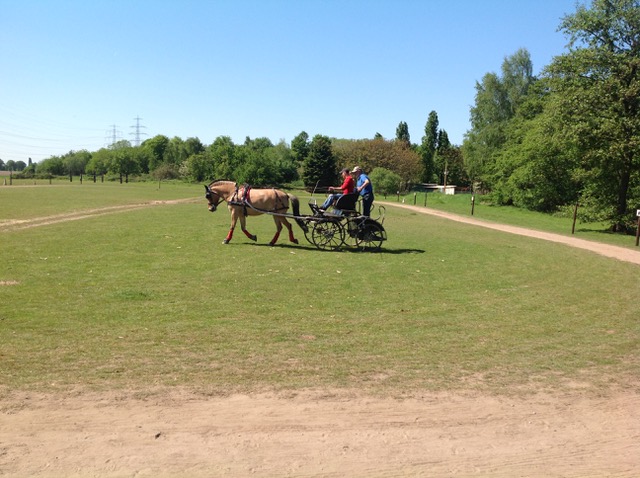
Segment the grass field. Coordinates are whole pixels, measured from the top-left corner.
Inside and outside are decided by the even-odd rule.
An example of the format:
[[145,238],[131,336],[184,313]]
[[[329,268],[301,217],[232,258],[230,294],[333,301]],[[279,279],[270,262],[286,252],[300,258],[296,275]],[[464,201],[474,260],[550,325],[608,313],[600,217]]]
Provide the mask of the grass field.
[[[389,239],[380,253],[322,252],[307,243],[296,225],[300,245],[290,245],[283,234],[277,247],[266,246],[275,229],[268,217],[250,218],[248,228],[259,237],[256,245],[238,231],[230,245],[221,244],[230,223],[226,210],[208,213],[201,185],[164,184],[86,184],[0,188],[0,383],[5,390],[135,389],[143,392],[166,386],[184,386],[203,393],[314,388],[359,388],[374,394],[412,395],[425,390],[479,389],[497,394],[579,385],[599,393],[611,387],[637,386],[640,327],[636,295],[640,285],[639,267],[560,245],[465,225],[388,206],[385,224]],[[2,229],[3,222],[110,206],[194,197],[198,201],[163,205],[18,230]]]

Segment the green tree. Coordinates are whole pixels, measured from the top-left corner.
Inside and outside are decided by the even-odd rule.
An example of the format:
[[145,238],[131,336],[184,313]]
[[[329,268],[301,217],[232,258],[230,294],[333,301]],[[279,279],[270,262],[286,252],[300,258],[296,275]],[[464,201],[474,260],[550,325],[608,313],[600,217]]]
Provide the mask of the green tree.
[[112,151],[106,148],[101,148],[101,149],[93,153],[91,158],[86,167],[86,173],[91,174],[102,175],[107,173],[111,159]]
[[116,143],[110,146],[111,155],[109,156],[108,171],[119,175],[124,176],[128,179],[128,175],[139,173],[139,165],[135,159],[134,148],[130,145],[129,141],[123,140]]
[[78,175],[85,173],[85,169],[91,158],[91,153],[86,150],[76,152],[72,151],[63,156],[63,163],[65,170],[67,174]]
[[184,143],[184,148],[186,153],[186,157],[198,154],[204,153],[206,149],[198,137],[189,137]]
[[411,145],[409,131],[407,123],[402,120],[396,128],[396,140],[402,142],[408,147]]
[[[171,165],[175,168],[179,167],[180,164],[187,159],[188,155],[186,149],[185,142],[179,137],[176,136],[169,140],[166,146],[162,155],[162,163],[165,163]],[[159,165],[155,166],[158,167]]]
[[306,188],[314,188],[316,184],[320,187],[327,187],[333,184],[337,181],[337,170],[335,158],[332,149],[331,140],[326,136],[317,134],[312,140],[310,144],[309,153],[306,158],[304,164],[303,180]]
[[398,191],[404,189],[404,182],[400,176],[390,170],[380,167],[373,169],[369,175],[369,176],[374,187],[374,194],[381,194],[385,196],[388,194],[394,194]]
[[268,148],[273,147],[273,145],[270,139],[265,137],[256,138],[252,140],[248,135],[245,139],[244,146],[253,150],[259,151],[263,151]]
[[283,139],[276,145],[264,151],[265,158],[271,163],[273,164],[277,175],[274,182],[270,183],[273,184],[280,185],[291,182],[298,179],[297,163],[290,148]]
[[299,164],[303,163],[308,155],[310,146],[309,143],[309,138],[308,134],[304,131],[303,131],[293,139],[291,143],[291,150],[293,159]]
[[503,61],[501,77],[494,73],[487,73],[480,82],[476,84],[475,104],[470,111],[471,130],[466,133],[463,145],[463,152],[468,173],[473,180],[481,180],[486,187],[492,187],[491,180],[496,157],[507,140],[506,129],[509,123],[526,97],[531,86],[535,81],[532,72],[532,65],[528,51],[521,49]]
[[164,154],[170,142],[169,137],[162,135],[155,135],[157,136],[144,141],[140,147],[148,154],[149,161],[148,164],[148,170],[152,171],[165,161]]
[[7,169],[11,171],[22,171],[26,168],[26,164],[25,162],[20,160],[21,161],[8,160],[6,164]]
[[427,122],[425,126],[425,135],[423,136],[420,150],[423,166],[423,182],[432,182],[434,179],[435,168],[434,163],[434,158],[437,146],[439,120],[436,111],[430,111]]
[[262,187],[278,185],[283,183],[283,179],[286,173],[292,166],[295,172],[295,165],[291,159],[289,159],[290,165],[284,164],[290,156],[289,149],[283,141],[276,148],[268,138],[257,138],[253,140],[247,137],[244,145],[237,148],[236,156],[239,160],[235,173],[236,181]]
[[[67,174],[63,160],[61,156],[52,156],[41,161],[38,166],[38,173],[43,175],[62,176]],[[10,165],[7,163],[7,170],[11,169]],[[9,163],[10,161],[6,162]]]
[[226,136],[221,136],[216,138],[212,144],[207,148],[207,155],[211,160],[213,164],[213,169],[214,175],[212,179],[218,179],[235,180],[235,170],[239,162],[236,158],[236,146],[230,137]]
[[446,131],[440,128],[437,135],[437,145],[433,160],[434,175],[438,178],[440,185],[445,183],[450,184],[450,180],[447,180],[449,171],[448,161],[449,157],[448,152],[452,147]]
[[214,164],[209,155],[204,152],[190,155],[183,165],[182,175],[193,181],[200,182],[207,180],[213,181],[214,177]]
[[180,170],[177,165],[172,163],[166,162],[156,167],[150,175],[159,181],[163,180],[178,179],[180,176]]
[[560,28],[570,39],[569,52],[556,57],[546,70],[553,95],[550,108],[561,128],[560,133],[564,141],[576,150],[579,160],[579,166],[574,173],[581,183],[583,199],[599,208],[611,222],[613,231],[624,231],[631,219],[631,210],[637,207],[640,197],[633,195],[634,186],[640,179],[640,70],[640,2],[636,0],[593,0],[590,9],[580,4],[574,14],[564,17]]
[[492,195],[497,202],[545,212],[552,212],[562,205],[575,201],[577,189],[572,172],[575,165],[571,150],[564,144],[555,139],[556,125],[545,115],[539,115],[529,120],[512,122],[508,141],[497,158]]

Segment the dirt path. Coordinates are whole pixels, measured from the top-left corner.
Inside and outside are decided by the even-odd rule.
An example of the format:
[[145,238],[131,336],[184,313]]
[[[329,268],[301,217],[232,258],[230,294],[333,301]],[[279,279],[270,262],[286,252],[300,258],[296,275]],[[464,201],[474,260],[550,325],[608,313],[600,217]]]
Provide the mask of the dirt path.
[[372,398],[342,391],[335,394],[307,392],[289,396],[263,395],[205,399],[185,394],[166,394],[160,399],[142,401],[121,396],[87,395],[79,397],[22,396],[0,415],[0,476],[15,477],[235,476],[358,477],[437,476],[544,477],[636,477],[640,475],[640,456],[638,452],[640,399],[637,395],[621,394],[606,398],[583,398],[579,394],[564,396],[537,396],[526,399],[449,394],[428,394],[418,399],[402,400]]
[[[7,393],[0,401],[0,477],[279,477],[369,477],[430,476],[553,477],[640,477],[640,397],[637,386],[605,396],[590,396],[581,387],[554,395],[536,395],[523,398],[486,396],[470,393],[427,394],[413,399],[372,398],[357,391],[312,391],[208,398],[174,390],[155,394],[145,401],[134,397],[136,391],[96,395],[84,393],[58,395]],[[640,264],[640,252],[522,228],[494,224],[416,207],[418,212],[580,247],[614,258]],[[161,204],[155,203],[101,209],[32,220],[16,224],[0,224],[0,229],[30,227]]]
[[186,203],[194,202],[196,200],[190,197],[189,199],[171,200],[165,200],[161,201],[157,200],[141,203],[82,210],[73,212],[20,220],[0,220],[0,232],[7,231],[11,231],[72,221],[98,216],[157,206],[173,204]]
[[427,214],[471,225],[483,227],[514,234],[565,244],[570,246],[588,250],[601,255],[640,265],[640,248],[636,250],[600,243],[572,237],[514,226],[488,222],[469,217],[444,212],[432,209],[422,207],[403,204],[391,203],[381,203],[388,206],[399,207],[412,210],[423,214]]

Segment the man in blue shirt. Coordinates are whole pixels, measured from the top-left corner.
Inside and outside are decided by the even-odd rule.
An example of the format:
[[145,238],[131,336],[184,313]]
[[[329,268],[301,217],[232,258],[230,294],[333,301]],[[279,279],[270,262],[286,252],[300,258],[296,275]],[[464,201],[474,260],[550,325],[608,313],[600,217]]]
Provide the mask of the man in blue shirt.
[[373,188],[370,180],[366,174],[362,170],[358,165],[352,170],[352,174],[354,174],[356,181],[356,192],[358,192],[362,198],[363,204],[363,215],[370,216],[371,207],[374,200]]

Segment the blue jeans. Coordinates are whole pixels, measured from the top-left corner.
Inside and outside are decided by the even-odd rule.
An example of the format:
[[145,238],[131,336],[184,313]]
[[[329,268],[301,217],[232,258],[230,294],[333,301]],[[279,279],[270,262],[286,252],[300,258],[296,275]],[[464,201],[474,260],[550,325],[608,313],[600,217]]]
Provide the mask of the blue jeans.
[[325,210],[327,209],[336,201],[341,197],[342,197],[342,194],[332,194],[327,197],[327,198],[321,207],[321,208]]

